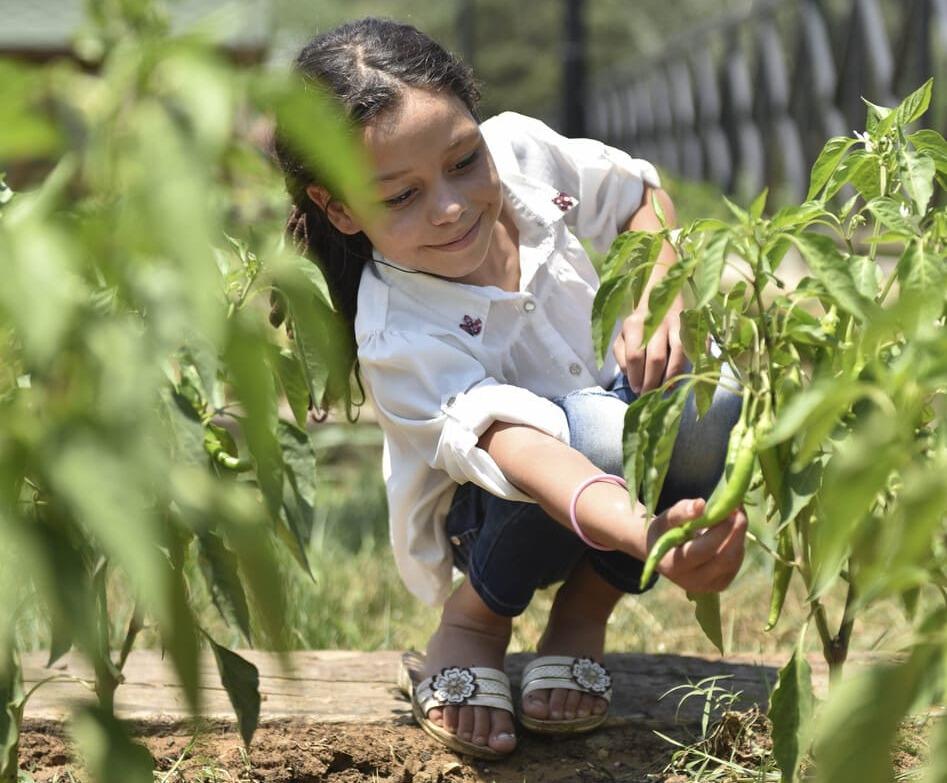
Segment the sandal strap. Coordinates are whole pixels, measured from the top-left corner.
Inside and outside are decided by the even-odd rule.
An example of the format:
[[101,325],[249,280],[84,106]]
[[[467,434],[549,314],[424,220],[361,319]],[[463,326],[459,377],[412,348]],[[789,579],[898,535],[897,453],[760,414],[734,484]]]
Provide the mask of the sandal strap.
[[456,706],[479,706],[503,709],[513,714],[514,710],[509,678],[504,672],[490,667],[450,667],[420,682],[415,689],[415,697],[425,715],[433,707]]
[[575,690],[602,698],[610,703],[612,697],[611,676],[604,666],[587,658],[579,658],[567,656],[540,656],[525,667],[522,675],[521,690],[523,697],[534,690],[547,689],[562,689]]

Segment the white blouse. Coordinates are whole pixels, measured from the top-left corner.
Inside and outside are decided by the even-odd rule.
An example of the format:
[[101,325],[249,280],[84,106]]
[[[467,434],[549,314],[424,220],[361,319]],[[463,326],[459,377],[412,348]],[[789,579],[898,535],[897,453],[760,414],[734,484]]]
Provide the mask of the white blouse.
[[360,279],[355,327],[361,373],[384,434],[383,475],[386,482],[391,541],[398,570],[409,591],[428,604],[442,604],[451,590],[452,558],[444,523],[456,485],[471,481],[503,499],[535,502],[512,486],[487,452],[477,446],[479,438],[495,420],[529,425],[569,444],[566,416],[550,399],[580,388],[611,383],[619,370],[609,350],[603,368],[596,366],[591,331],[591,309],[599,280],[586,252],[575,235],[589,240],[596,250],[604,252],[641,203],[645,183],[661,186],[654,166],[594,140],[564,138],[538,120],[507,111],[482,123],[480,128],[496,166],[519,232],[520,291],[508,292],[496,287],[458,283],[425,274],[410,274],[382,264],[367,263]]

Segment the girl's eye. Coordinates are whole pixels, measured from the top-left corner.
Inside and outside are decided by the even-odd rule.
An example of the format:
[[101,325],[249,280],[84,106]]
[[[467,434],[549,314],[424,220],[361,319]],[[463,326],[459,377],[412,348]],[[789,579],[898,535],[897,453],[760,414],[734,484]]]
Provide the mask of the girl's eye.
[[466,158],[458,163],[456,167],[457,169],[461,169],[466,168],[473,164],[477,159],[479,155],[479,148]]
[[398,196],[385,200],[384,202],[386,205],[394,207],[404,203],[411,194],[412,191],[406,191]]

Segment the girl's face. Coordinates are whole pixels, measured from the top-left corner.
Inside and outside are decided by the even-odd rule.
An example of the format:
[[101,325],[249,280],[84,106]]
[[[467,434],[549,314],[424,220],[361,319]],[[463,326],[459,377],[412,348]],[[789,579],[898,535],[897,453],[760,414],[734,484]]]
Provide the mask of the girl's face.
[[[487,283],[482,269],[502,205],[502,191],[496,168],[477,124],[461,100],[451,94],[406,87],[403,99],[395,109],[380,116],[363,130],[363,139],[374,167],[382,214],[374,223],[364,222],[340,202],[328,202],[327,214],[337,228],[348,235],[363,231],[377,251],[401,266],[464,282]],[[310,195],[317,200],[311,186]]]

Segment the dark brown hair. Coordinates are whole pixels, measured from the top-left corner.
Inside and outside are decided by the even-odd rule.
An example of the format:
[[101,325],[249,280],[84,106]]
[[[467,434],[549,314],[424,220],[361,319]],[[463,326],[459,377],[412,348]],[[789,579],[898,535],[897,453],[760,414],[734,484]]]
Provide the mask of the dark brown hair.
[[[480,92],[469,67],[415,27],[388,19],[369,17],[347,23],[313,38],[300,52],[294,63],[294,71],[306,81],[311,80],[337,99],[346,115],[355,125],[365,127],[375,118],[398,105],[406,86],[449,92],[461,100],[478,122]],[[318,183],[318,178],[308,170],[288,140],[277,127],[276,152],[293,205],[286,229],[297,248],[319,266],[325,277],[335,308],[345,323],[352,368],[360,387],[356,360],[354,326],[358,287],[364,263],[372,258],[372,245],[364,233],[346,235],[336,229],[319,206],[312,202],[306,191],[307,186]],[[352,401],[347,380],[342,386],[347,415],[352,419]],[[282,321],[283,313],[277,302],[271,320],[276,326]],[[328,399],[320,402],[327,407],[338,400]]]

